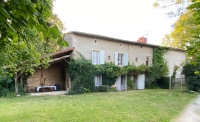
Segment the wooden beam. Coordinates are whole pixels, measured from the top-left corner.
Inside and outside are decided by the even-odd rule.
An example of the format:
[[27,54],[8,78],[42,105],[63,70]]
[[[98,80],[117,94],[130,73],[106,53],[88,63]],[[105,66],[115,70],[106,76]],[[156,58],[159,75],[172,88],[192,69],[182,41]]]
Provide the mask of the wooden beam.
[[56,58],[49,61],[48,60],[49,63],[52,62],[56,61],[70,57],[70,55],[66,55],[59,58]]

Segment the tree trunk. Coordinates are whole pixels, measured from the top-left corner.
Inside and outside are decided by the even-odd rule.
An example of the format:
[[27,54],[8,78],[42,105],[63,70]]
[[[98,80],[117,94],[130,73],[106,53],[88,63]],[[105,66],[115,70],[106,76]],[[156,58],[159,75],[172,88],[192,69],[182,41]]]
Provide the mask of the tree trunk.
[[24,88],[23,77],[23,75],[21,75],[20,78],[20,82],[22,87]]
[[20,94],[18,92],[18,80],[17,73],[14,74],[15,86],[15,91],[16,95]]

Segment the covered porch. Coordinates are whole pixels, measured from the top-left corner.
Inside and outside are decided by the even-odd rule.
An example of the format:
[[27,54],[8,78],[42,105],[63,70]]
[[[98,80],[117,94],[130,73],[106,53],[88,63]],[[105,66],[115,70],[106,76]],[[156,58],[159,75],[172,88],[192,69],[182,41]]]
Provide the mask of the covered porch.
[[[49,94],[50,91],[52,95],[53,94],[61,94],[59,93],[65,94],[67,90],[68,90],[71,88],[71,84],[69,74],[68,68],[71,54],[74,49],[75,48],[69,48],[67,49],[53,53],[49,55],[52,59],[49,62],[49,67],[45,69],[43,68],[40,69],[36,69],[35,73],[27,79],[27,83],[25,86],[26,92],[31,93],[36,93]],[[38,94],[33,94],[36,95]]]

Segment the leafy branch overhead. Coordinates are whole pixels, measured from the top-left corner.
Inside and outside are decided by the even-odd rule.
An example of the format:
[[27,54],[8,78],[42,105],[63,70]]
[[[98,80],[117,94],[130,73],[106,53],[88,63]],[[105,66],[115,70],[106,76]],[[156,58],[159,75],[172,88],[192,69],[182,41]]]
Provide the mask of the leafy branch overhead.
[[[32,74],[34,71],[34,69],[43,66],[47,66],[49,57],[42,58],[42,56],[60,49],[60,46],[67,46],[68,44],[67,42],[62,40],[62,35],[60,31],[64,29],[62,23],[58,17],[52,13],[52,0],[1,0],[0,3],[0,56],[1,54],[0,61],[0,76],[4,72],[3,67],[5,66],[9,69],[9,73],[13,74],[15,77],[15,86],[16,94],[18,94],[18,81],[17,81],[19,77],[23,77],[22,74]],[[59,28],[56,26],[59,25]],[[54,22],[60,23],[58,24]]]
[[47,38],[57,39],[58,43],[61,45],[66,45],[67,47],[67,43],[64,41],[62,41],[62,37],[57,26],[52,26],[51,23],[47,22],[47,18],[51,17],[52,13],[51,12],[52,6],[52,2],[49,0],[19,0],[21,1],[13,0],[9,0],[5,1],[0,1],[0,35],[1,33],[0,40],[0,45],[5,45],[5,44],[10,42],[11,41],[17,41],[17,36],[19,33],[21,37],[24,38],[26,37],[25,33],[23,33],[24,29],[30,28],[29,29],[35,28],[38,32],[40,32]]

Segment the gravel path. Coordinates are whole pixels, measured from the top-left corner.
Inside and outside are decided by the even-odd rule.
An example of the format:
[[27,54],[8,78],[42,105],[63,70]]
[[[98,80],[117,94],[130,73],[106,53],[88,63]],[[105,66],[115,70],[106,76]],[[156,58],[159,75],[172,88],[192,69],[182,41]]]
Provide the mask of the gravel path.
[[200,122],[200,93],[185,109],[177,118],[172,121],[174,122]]

